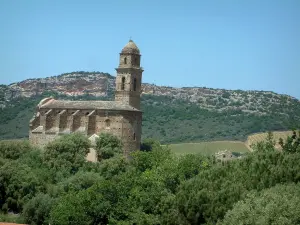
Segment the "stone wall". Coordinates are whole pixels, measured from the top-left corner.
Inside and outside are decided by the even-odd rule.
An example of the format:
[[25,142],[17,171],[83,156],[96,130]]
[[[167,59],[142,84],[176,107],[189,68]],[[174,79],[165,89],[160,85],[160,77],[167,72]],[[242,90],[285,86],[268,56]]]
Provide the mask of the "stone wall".
[[80,132],[89,137],[94,134],[106,133],[110,133],[120,138],[123,144],[124,155],[128,155],[129,152],[140,149],[142,113],[137,111],[96,110],[91,110],[83,109],[85,110],[67,109],[63,110],[53,109],[48,109],[46,110],[42,109],[38,112],[39,116],[32,119],[34,126],[32,124],[30,131],[29,138],[32,144],[43,146],[49,142],[59,137],[63,134],[66,134],[74,132]]
[[53,134],[37,133],[31,133],[30,132],[29,137],[31,144],[36,145],[42,147],[46,146],[45,145],[59,137],[59,135],[57,134]]
[[135,54],[130,54],[126,53],[128,54],[121,53],[120,55],[119,68],[136,67],[140,67],[141,55]]

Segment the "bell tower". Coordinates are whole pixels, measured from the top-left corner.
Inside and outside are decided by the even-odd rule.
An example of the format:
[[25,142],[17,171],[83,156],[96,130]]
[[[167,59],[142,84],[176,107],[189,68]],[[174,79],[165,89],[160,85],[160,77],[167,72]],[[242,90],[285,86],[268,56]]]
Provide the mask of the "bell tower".
[[116,82],[115,101],[127,103],[133,107],[140,110],[140,100],[141,90],[142,74],[143,70],[140,66],[141,57],[140,52],[138,48],[135,43],[131,39],[129,41],[122,50],[120,54],[119,66],[120,67],[116,68],[117,73]]

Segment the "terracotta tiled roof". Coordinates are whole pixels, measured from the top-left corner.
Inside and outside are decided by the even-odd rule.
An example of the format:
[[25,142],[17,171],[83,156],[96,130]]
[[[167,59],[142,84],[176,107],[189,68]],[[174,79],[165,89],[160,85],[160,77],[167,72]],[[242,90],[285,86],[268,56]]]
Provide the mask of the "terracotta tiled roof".
[[141,111],[127,104],[121,102],[113,101],[72,101],[58,100],[52,99],[47,101],[43,104],[43,103],[39,106],[40,108],[53,109],[53,108],[60,109],[101,109],[116,110],[137,111]]

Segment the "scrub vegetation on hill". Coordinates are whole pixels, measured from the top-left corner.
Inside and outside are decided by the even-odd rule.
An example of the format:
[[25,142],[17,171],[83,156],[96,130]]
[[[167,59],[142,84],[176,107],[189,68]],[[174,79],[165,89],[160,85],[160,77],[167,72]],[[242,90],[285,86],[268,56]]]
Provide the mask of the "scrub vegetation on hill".
[[0,141],[0,216],[1,220],[17,221],[32,224],[72,225],[77,224],[87,225],[106,224],[178,224],[182,225],[199,224],[298,224],[300,220],[300,206],[299,202],[300,184],[300,134],[295,132],[292,136],[280,141],[282,151],[276,151],[272,132],[265,141],[254,146],[254,151],[239,159],[224,162],[220,162],[214,158],[198,154],[194,155],[188,154],[179,156],[172,153],[168,147],[164,147],[157,141],[147,139],[143,144],[141,151],[133,152],[129,161],[120,154],[122,148],[118,139],[110,135],[102,135],[96,146],[99,161],[95,163],[87,162],[85,158],[90,146],[89,140],[79,134],[73,134],[64,136],[47,145],[42,151],[33,147],[26,141]]
[[[291,130],[297,128],[300,124],[300,103],[290,104],[281,108],[286,112],[281,114],[276,108],[272,113],[258,114],[245,112],[238,108],[218,111],[219,110],[209,110],[189,101],[169,96],[148,95],[142,95],[143,127],[142,139],[153,138],[160,141],[162,144],[216,140],[245,140],[249,134],[260,132],[282,130]],[[88,100],[110,100],[114,97],[112,92],[106,97],[97,97],[87,94],[82,96],[72,97],[64,95],[60,95],[54,92],[45,92],[43,95],[29,98],[22,97],[13,99],[7,104],[5,108],[0,109],[0,139],[16,139],[28,137],[29,121],[32,117],[36,106],[42,98],[52,96],[61,99]]]

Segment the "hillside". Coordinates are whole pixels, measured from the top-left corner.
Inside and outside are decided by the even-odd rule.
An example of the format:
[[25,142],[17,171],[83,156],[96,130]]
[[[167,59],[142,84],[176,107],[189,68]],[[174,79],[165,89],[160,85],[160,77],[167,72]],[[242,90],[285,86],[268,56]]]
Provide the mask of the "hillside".
[[[151,137],[158,139],[163,143],[174,143],[207,140],[245,140],[249,134],[271,130],[289,130],[300,126],[300,102],[295,98],[270,92],[215,89],[202,87],[188,87],[178,88],[158,86],[151,84],[142,84],[142,109],[144,113],[143,122],[143,138]],[[43,97],[53,95],[57,98],[64,99],[84,100],[99,99],[113,99],[115,77],[107,73],[95,72],[74,72],[41,79],[30,79],[9,85],[0,85],[0,92],[0,138],[3,139],[28,137],[28,123],[35,109],[36,105]]]

